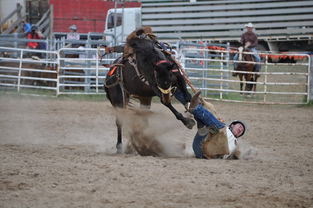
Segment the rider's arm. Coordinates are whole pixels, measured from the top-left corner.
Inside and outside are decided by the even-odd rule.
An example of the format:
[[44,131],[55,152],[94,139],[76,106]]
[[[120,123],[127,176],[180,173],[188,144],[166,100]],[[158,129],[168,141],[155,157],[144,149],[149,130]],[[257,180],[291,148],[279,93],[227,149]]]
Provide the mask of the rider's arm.
[[240,42],[242,46],[243,45],[244,46],[246,41],[245,38],[245,34],[244,32],[241,36]]
[[124,50],[124,45],[117,45],[119,46],[105,47],[105,52],[107,53],[111,53],[115,52],[118,53],[122,53]]
[[120,53],[122,53],[124,50],[124,45],[120,45],[112,47],[113,48],[113,52]]

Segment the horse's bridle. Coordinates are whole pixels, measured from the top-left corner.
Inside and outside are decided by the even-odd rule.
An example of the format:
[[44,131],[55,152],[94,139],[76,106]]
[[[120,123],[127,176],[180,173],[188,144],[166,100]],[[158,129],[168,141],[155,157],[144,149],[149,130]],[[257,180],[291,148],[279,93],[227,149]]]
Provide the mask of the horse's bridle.
[[163,63],[171,63],[167,60],[162,60],[158,61],[155,65],[157,66]]
[[[160,87],[159,88],[158,81],[156,75],[157,72],[155,71],[154,73],[157,84],[158,89],[164,94],[169,94],[171,92],[172,88],[172,87],[171,85],[168,89],[164,89]],[[160,64],[167,63],[171,63],[167,60],[164,59],[159,61],[154,65],[159,66]]]

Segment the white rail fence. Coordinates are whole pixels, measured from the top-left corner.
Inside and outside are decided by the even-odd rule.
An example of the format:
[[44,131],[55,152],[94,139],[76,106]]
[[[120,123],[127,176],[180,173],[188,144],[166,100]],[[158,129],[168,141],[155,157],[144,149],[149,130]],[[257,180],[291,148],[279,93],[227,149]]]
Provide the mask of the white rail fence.
[[[230,51],[190,48],[181,48],[175,56],[181,62],[191,81],[195,87],[203,91],[203,95],[209,99],[235,102],[256,103],[281,104],[299,104],[308,103],[310,99],[310,75],[311,61],[310,56],[303,54],[293,54],[296,56],[304,58],[296,63],[269,63],[269,57],[275,54],[263,53],[262,69],[258,73],[260,77],[257,82],[257,90],[253,96],[240,96],[239,83],[250,83],[245,81],[241,81],[236,77],[231,76],[233,71],[232,62],[226,54]],[[103,84],[108,68],[103,66],[103,64],[111,64],[117,56],[117,54],[106,56],[102,59],[98,56],[99,50],[94,48],[63,48],[58,51],[46,51],[0,47],[0,89],[7,90],[15,90],[23,94],[24,89],[28,90],[51,91],[53,95],[68,94],[104,94]],[[184,50],[203,54],[203,57],[188,57],[184,55]],[[220,54],[214,58],[209,58],[208,53]],[[39,59],[35,60],[30,57],[38,55]],[[14,54],[14,58],[10,58],[10,54]],[[244,90],[244,94],[250,93]],[[245,73],[254,73],[252,72],[242,72]],[[208,67],[210,65],[215,67]]]
[[[58,80],[57,76],[58,56],[58,51],[35,50],[25,49],[21,49],[5,47],[0,47],[0,52],[2,55],[0,58],[0,88],[11,88],[16,89],[19,93],[22,88],[51,90],[57,92],[57,88],[56,88]],[[32,56],[38,58],[38,60],[34,60]],[[13,54],[13,58],[9,55]]]
[[[200,80],[202,83],[206,81],[212,85],[212,83],[216,83],[215,87],[198,86],[198,88],[205,92],[205,95],[215,93],[215,96],[210,96],[210,99],[236,102],[257,103],[280,104],[295,104],[308,103],[310,99],[309,93],[310,91],[310,79],[311,57],[305,54],[293,54],[294,57],[301,57],[302,60],[295,63],[270,63],[268,57],[284,55],[280,54],[262,53],[263,61],[261,62],[262,68],[260,72],[240,72],[246,74],[257,74],[261,76],[256,83],[257,87],[257,91],[251,95],[251,91],[240,91],[239,87],[240,83],[244,84],[249,83],[253,84],[254,82],[241,81],[237,78],[230,75],[234,72],[232,63],[250,63],[254,64],[256,62],[240,61],[235,61],[227,59],[223,54],[229,53],[229,51],[191,48],[182,48],[179,54],[182,56],[178,58],[184,66],[185,70],[189,75],[189,79],[194,83]],[[189,58],[184,56],[184,51],[196,51],[208,53],[221,53],[220,58]],[[200,66],[196,67],[188,67],[184,63],[191,62],[201,62],[203,66],[205,66],[207,62],[216,62],[220,64],[220,67],[210,68]],[[216,78],[207,76],[209,72],[215,74]],[[239,96],[240,92],[250,96]],[[223,87],[223,83],[228,83],[227,87]],[[225,79],[225,74],[229,74],[228,78]],[[228,69],[225,69],[225,64],[228,64]],[[249,55],[254,53],[245,53]]]
[[106,74],[109,69],[108,67],[104,67],[103,64],[110,64],[116,59],[112,55],[104,58],[99,57],[99,53],[103,52],[105,51],[92,48],[63,48],[59,50],[59,72],[58,89],[57,94],[104,94],[103,85]]

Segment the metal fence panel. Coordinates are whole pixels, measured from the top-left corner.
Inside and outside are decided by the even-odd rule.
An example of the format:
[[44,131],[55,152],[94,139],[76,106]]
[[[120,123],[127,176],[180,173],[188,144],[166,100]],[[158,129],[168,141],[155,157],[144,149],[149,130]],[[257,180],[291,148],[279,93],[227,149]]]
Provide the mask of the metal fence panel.
[[[239,83],[250,83],[245,81],[239,81],[237,77],[232,77],[234,61],[231,58],[234,51],[227,45],[220,44],[214,45],[207,43],[180,42],[176,44],[176,58],[182,65],[194,87],[203,91],[203,96],[209,99],[225,101],[252,103],[301,104],[309,102],[310,83],[311,71],[311,60],[310,56],[302,54],[292,54],[294,55],[262,53],[262,69],[259,73],[260,77],[257,82],[257,88],[256,92],[252,94],[247,91],[243,91],[240,95]],[[45,90],[52,91],[54,95],[65,94],[104,94],[103,85],[106,74],[109,69],[107,65],[112,64],[119,54],[111,54],[101,59],[99,54],[103,54],[103,51],[95,48],[63,48],[57,51],[49,51],[22,49],[4,47],[0,47],[0,89],[6,90],[11,89],[19,92],[24,89],[37,90]],[[288,56],[299,59],[296,63],[276,63],[269,61],[276,56]],[[31,57],[35,55],[40,56],[37,61]],[[253,72],[242,72],[245,73],[255,73]]]

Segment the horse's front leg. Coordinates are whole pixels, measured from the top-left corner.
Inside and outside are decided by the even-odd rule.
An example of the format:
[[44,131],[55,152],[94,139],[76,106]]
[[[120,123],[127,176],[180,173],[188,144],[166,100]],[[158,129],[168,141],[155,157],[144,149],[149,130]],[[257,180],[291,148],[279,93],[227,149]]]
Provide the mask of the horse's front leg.
[[242,74],[239,75],[240,83],[240,93],[242,96],[243,92],[242,94],[243,89],[243,85],[242,80],[243,82],[243,78]]
[[195,121],[193,119],[185,117],[174,108],[171,103],[163,103],[165,106],[169,108],[176,117],[178,120],[182,121],[182,122],[187,128],[192,129],[195,124]]

